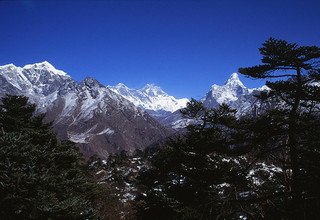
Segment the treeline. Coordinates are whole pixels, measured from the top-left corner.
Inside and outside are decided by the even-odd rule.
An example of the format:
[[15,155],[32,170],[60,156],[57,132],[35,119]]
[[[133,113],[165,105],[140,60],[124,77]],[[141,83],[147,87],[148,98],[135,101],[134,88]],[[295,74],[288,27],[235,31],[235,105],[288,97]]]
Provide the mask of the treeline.
[[79,152],[71,142],[58,141],[50,125],[42,122],[44,115],[34,116],[35,105],[28,104],[28,98],[17,96],[5,96],[0,107],[0,219],[317,219],[320,212],[320,64],[320,48],[315,46],[301,46],[281,40],[269,38],[260,49],[262,65],[238,69],[240,73],[249,77],[271,79],[267,83],[269,90],[263,91],[257,97],[263,103],[269,103],[267,108],[258,115],[250,116],[236,117],[236,111],[224,104],[216,109],[208,109],[199,101],[192,99],[181,112],[187,119],[192,119],[193,123],[187,127],[186,133],[156,148],[148,149],[130,156],[124,152],[118,155],[112,155],[106,160],[93,157],[88,161],[83,161]]

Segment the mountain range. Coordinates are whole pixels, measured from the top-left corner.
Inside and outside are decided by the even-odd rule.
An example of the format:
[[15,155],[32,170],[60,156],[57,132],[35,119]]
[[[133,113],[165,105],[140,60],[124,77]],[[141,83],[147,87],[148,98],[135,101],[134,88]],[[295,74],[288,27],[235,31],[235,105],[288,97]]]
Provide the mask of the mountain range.
[[[45,121],[53,121],[53,125],[61,139],[68,139],[76,143],[81,149],[84,154],[89,156],[95,154],[104,157],[111,153],[121,152],[121,150],[132,151],[150,146],[174,134],[174,129],[180,130],[193,121],[182,117],[179,110],[185,107],[189,100],[187,98],[179,99],[169,95],[159,87],[153,84],[148,84],[140,89],[131,89],[121,83],[115,86],[104,86],[94,78],[88,77],[78,83],[66,73],[57,69],[46,61],[41,63],[30,64],[23,67],[18,67],[12,64],[0,66],[0,96],[7,94],[28,96],[31,102],[37,103],[37,112],[46,113]],[[237,115],[253,114],[263,107],[254,95],[269,88],[265,86],[255,89],[250,89],[244,86],[237,74],[233,73],[224,85],[212,85],[208,92],[201,100],[206,107],[215,108],[224,102],[237,110]]]
[[[182,129],[193,121],[190,119],[183,118],[179,110],[184,107],[189,100],[186,98],[180,99],[176,99],[163,91],[160,87],[153,85],[147,85],[141,89],[131,89],[121,83],[116,86],[109,86],[110,89],[120,95],[129,100],[137,106],[143,109],[163,124],[174,129]],[[237,73],[233,73],[223,85],[219,85],[213,84],[205,96],[201,100],[206,107],[211,108],[215,108],[224,103],[228,104],[232,108],[237,110],[236,116],[240,116],[248,114],[256,114],[261,111],[264,107],[256,97],[261,91],[269,89],[265,86],[258,88],[248,88],[241,82]]]
[[104,157],[111,153],[119,152],[123,150],[130,151],[137,149],[142,149],[162,140],[172,134],[172,130],[165,127],[147,113],[123,97],[104,86],[96,80],[89,77],[80,82],[77,82],[64,72],[55,68],[49,62],[42,62],[21,67],[17,67],[13,64],[5,65],[0,67],[0,96],[7,94],[28,96],[31,102],[36,103],[40,113],[46,113],[45,121],[53,121],[53,125],[58,134],[61,139],[68,139],[76,143],[85,155],[89,156],[95,154]]

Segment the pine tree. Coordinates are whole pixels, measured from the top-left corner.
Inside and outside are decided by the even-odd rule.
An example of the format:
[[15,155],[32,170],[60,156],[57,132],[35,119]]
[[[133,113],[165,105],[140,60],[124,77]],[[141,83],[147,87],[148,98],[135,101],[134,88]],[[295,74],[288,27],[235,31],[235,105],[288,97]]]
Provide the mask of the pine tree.
[[[270,149],[263,149],[267,152],[282,149],[286,159],[284,167],[289,175],[290,182],[287,189],[292,195],[290,210],[292,218],[301,218],[307,214],[305,206],[308,197],[314,197],[307,194],[311,190],[306,187],[311,183],[306,184],[305,177],[310,175],[319,169],[316,160],[312,160],[314,164],[306,168],[305,164],[307,160],[306,156],[313,152],[315,157],[319,158],[319,147],[320,141],[315,134],[319,128],[319,117],[320,87],[318,83],[320,78],[320,71],[319,67],[320,57],[320,48],[315,46],[299,46],[298,44],[270,38],[262,46],[259,50],[262,57],[262,64],[256,66],[238,69],[240,73],[253,78],[258,78],[279,79],[278,81],[266,82],[271,91],[262,93],[260,98],[266,100],[272,100],[276,105],[275,109],[269,111],[267,116],[263,116],[266,122],[270,124],[269,130],[262,134],[257,136],[257,139],[264,139],[269,145]],[[319,183],[319,176],[315,176],[315,179],[310,181]],[[260,130],[256,129],[256,136]],[[317,169],[308,169],[313,166]],[[317,194],[317,199],[319,204],[319,198]]]
[[139,179],[143,193],[137,199],[138,219],[195,219],[238,218],[241,214],[250,217],[257,209],[245,200],[248,199],[240,196],[242,192],[249,191],[248,182],[245,171],[243,172],[247,165],[245,158],[240,156],[235,156],[236,151],[230,146],[234,146],[235,141],[232,137],[237,125],[237,120],[235,116],[235,111],[224,105],[217,109],[208,109],[204,107],[202,103],[192,99],[182,113],[187,117],[194,119],[195,124],[188,126],[188,131],[186,135],[175,140],[170,141],[151,157],[151,168],[141,172]]
[[3,98],[0,107],[0,197],[0,219],[90,219],[94,218],[94,210],[92,205],[93,195],[91,195],[94,189],[93,184],[89,181],[83,166],[81,164],[81,156],[78,150],[73,143],[66,141],[58,141],[54,132],[52,131],[51,124],[46,124],[42,122],[44,115],[34,116],[36,106],[32,104],[28,104],[28,98],[21,96],[12,96],[8,95]]

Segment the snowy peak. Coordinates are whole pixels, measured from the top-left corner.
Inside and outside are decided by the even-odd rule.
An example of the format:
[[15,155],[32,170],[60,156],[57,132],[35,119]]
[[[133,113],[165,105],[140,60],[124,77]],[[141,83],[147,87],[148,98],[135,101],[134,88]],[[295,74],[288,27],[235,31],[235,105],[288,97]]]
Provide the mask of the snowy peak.
[[23,67],[24,70],[28,70],[30,69],[38,71],[47,71],[53,74],[59,75],[62,76],[68,76],[65,72],[57,69],[52,65],[48,62],[46,61],[42,61],[44,62],[32,64],[28,64]]
[[264,85],[261,87],[254,90],[263,91],[270,91],[271,89],[266,85]]
[[7,69],[12,70],[16,68],[17,68],[14,64],[10,63],[12,64],[8,64],[1,66],[0,65],[0,69]]
[[[224,103],[228,105],[233,109],[236,109],[236,117],[241,116],[249,114],[256,115],[264,110],[265,106],[259,101],[255,95],[257,95],[262,91],[270,90],[267,86],[263,86],[259,88],[248,88],[241,82],[237,73],[233,73],[223,85],[213,84],[210,89],[207,93],[201,100],[204,105],[209,108],[216,108],[220,105]],[[180,129],[185,127],[190,124],[195,123],[192,119],[183,118],[179,112],[174,112],[174,113],[162,119],[161,118],[162,123],[175,129]]]
[[267,86],[263,86],[259,88],[246,88],[240,80],[237,73],[233,73],[229,78],[224,85],[213,85],[210,90],[202,100],[205,106],[212,108],[215,108],[224,103],[237,110],[237,115],[251,114],[255,114],[261,110],[261,105],[258,99],[254,96],[262,91],[270,90]]
[[228,103],[238,100],[239,98],[240,97],[249,93],[249,89],[246,88],[240,80],[238,75],[237,73],[233,73],[225,83],[225,84],[221,86],[216,84],[212,85],[211,89],[207,94],[205,98],[203,98],[204,102],[207,106],[214,107],[220,104],[225,103],[229,104]]
[[136,106],[149,111],[150,114],[161,111],[169,112],[173,112],[181,108],[184,108],[189,100],[185,98],[181,99],[177,99],[174,97],[169,95],[160,88],[160,87],[153,84],[148,84],[140,89],[131,89],[121,83],[120,83],[114,87],[110,86],[109,87],[111,90],[119,94],[136,105]]
[[43,62],[31,64],[28,64],[23,67],[25,69],[31,69],[29,68],[38,69],[50,69],[55,70],[55,67],[52,65],[47,61],[43,61]]
[[60,88],[65,86],[67,83],[72,81],[71,77],[64,72],[60,70],[58,70],[45,60],[44,62],[32,64],[28,64],[21,68],[11,64],[0,66],[0,78],[4,79],[7,82],[6,87],[8,88],[2,88],[2,90],[8,90],[7,92],[13,91],[17,91],[28,96],[36,97],[31,94],[42,94],[43,96],[47,96]]
[[235,87],[239,86],[243,88],[245,88],[245,87],[242,82],[241,82],[237,73],[233,73],[226,82],[225,85],[231,87]]
[[125,85],[122,83],[118,83],[116,86],[112,87],[109,86],[109,90],[110,89],[118,94],[122,95],[123,96],[129,96],[130,94],[130,92],[132,92],[130,88],[129,88]]
[[119,83],[114,87],[120,89],[125,89],[129,90],[129,88],[125,85],[123,83]]
[[168,94],[163,91],[160,87],[153,84],[148,84],[141,89],[139,90],[142,92],[148,94],[148,96],[168,96]]

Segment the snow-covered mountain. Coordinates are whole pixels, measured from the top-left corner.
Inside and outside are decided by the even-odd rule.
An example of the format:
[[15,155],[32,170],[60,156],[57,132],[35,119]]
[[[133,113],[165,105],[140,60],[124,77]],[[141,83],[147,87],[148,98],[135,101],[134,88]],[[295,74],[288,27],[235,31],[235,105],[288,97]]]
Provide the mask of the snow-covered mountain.
[[[223,85],[219,85],[213,84],[210,89],[207,93],[201,100],[206,107],[211,108],[216,108],[223,103],[227,104],[232,108],[237,110],[236,116],[242,116],[248,114],[256,114],[261,111],[266,106],[262,106],[261,102],[254,96],[259,94],[262,90],[268,90],[268,87],[264,86],[260,88],[248,88],[241,82],[237,73],[233,73],[229,78]],[[173,128],[178,129],[183,128],[188,124],[192,123],[192,120],[183,118],[179,111],[176,111],[162,120],[162,123]]]
[[260,101],[254,96],[258,94],[263,90],[269,89],[265,86],[258,88],[248,88],[241,82],[237,73],[233,73],[225,83],[224,85],[218,85],[214,84],[206,95],[206,96],[201,99],[205,106],[211,108],[215,108],[224,103],[228,104],[231,107],[237,110],[237,116],[254,113],[252,111],[257,111],[261,106]]
[[55,69],[49,62],[42,62],[21,67],[17,67],[12,64],[0,66],[0,96],[7,94],[28,96],[31,102],[37,103],[38,108],[38,112],[47,112],[46,120],[50,121],[54,121],[54,127],[62,139],[68,139],[77,143],[81,147],[82,151],[88,155],[97,154],[105,156],[109,153],[114,153],[123,150],[131,151],[144,148],[166,137],[170,132],[144,111],[136,106],[128,100],[104,86],[94,79],[89,77],[79,83],[75,81],[63,71]]
[[[131,89],[121,83],[113,87],[111,86],[106,87],[93,78],[88,77],[79,83],[74,80],[66,73],[57,69],[47,62],[42,63],[30,64],[23,67],[17,67],[12,64],[0,66],[0,96],[6,94],[27,95],[33,103],[37,104],[39,112],[46,112],[48,121],[52,120],[60,138],[71,140],[81,145],[83,151],[90,155],[94,153],[103,155],[124,150],[132,150],[145,147],[167,136],[171,133],[158,122],[176,129],[181,129],[193,121],[182,117],[179,110],[185,107],[188,99],[177,99],[167,94],[159,87],[149,83],[141,89]],[[255,114],[265,108],[255,96],[263,90],[269,89],[265,86],[251,89],[246,87],[240,80],[237,73],[233,73],[224,85],[212,85],[209,91],[201,100],[207,108],[215,108],[224,102],[237,110],[237,115]]]
[[247,114],[251,114],[254,109],[260,108],[260,103],[258,99],[254,96],[262,91],[267,89],[266,85],[260,88],[248,88],[241,82],[237,73],[233,73],[227,81],[223,85],[219,85],[213,84],[211,88],[207,94],[201,100],[205,106],[211,108],[215,108],[224,103],[228,104],[232,108],[236,109],[238,116]]
[[116,93],[119,94],[136,105],[136,106],[141,108],[145,110],[149,113],[154,117],[158,119],[168,115],[173,112],[179,109],[184,108],[189,100],[187,98],[177,99],[175,97],[171,96],[166,93],[159,87],[153,84],[148,84],[144,87],[140,89],[131,89],[121,83],[120,82],[117,86],[112,86],[107,87]]
[[230,103],[236,101],[239,97],[250,93],[249,89],[245,87],[241,81],[240,80],[237,73],[233,73],[227,81],[222,86],[214,84],[211,87],[211,89],[207,94],[202,100],[206,106],[211,107],[215,107],[223,103]]

